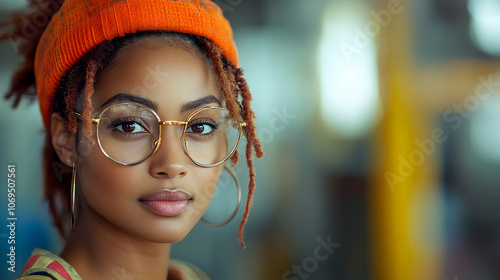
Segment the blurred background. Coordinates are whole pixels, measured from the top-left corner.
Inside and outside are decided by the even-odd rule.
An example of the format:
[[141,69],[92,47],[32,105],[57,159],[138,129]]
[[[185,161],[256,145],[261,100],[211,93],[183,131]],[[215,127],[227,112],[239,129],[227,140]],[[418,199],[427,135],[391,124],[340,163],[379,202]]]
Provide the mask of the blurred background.
[[[254,98],[253,107],[257,116],[258,133],[264,145],[266,156],[256,161],[257,185],[253,207],[245,233],[248,248],[243,250],[237,241],[237,230],[243,210],[225,227],[211,228],[200,222],[184,240],[173,246],[172,257],[190,261],[199,266],[214,279],[352,279],[399,280],[406,279],[481,280],[500,279],[500,190],[497,183],[500,179],[500,35],[500,0],[313,0],[216,0],[232,24],[243,67]],[[17,110],[11,110],[9,102],[2,100],[0,104],[0,159],[1,165],[0,216],[4,225],[0,227],[0,279],[12,279],[19,275],[26,260],[35,246],[59,253],[61,243],[51,222],[41,191],[41,150],[44,134],[37,103],[22,102]],[[16,164],[17,186],[16,273],[7,271],[7,164]],[[21,61],[14,42],[1,42],[0,47],[0,92],[5,92],[14,71]],[[220,188],[207,214],[224,217],[231,213],[231,188]],[[26,6],[25,1],[0,0],[0,18],[5,20],[12,11]],[[246,194],[248,180],[247,169],[243,160],[235,170]]]

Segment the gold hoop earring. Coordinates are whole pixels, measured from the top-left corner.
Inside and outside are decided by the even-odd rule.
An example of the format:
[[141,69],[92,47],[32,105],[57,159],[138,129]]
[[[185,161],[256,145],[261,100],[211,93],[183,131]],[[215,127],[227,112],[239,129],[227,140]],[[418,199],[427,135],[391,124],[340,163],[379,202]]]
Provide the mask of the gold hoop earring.
[[74,209],[75,203],[75,188],[76,182],[75,184],[76,178],[76,166],[74,162],[73,165],[72,176],[71,191],[71,195],[70,193],[71,199],[71,220],[73,233],[75,230],[75,207]]
[[230,217],[223,221],[219,223],[210,223],[206,221],[202,216],[201,220],[207,225],[213,227],[219,227],[224,225],[228,223],[234,218],[237,213],[238,212],[241,200],[241,190],[239,182],[236,175],[234,171],[228,167],[229,166],[224,165],[224,169],[229,172],[236,184],[237,192],[237,203],[235,208]]

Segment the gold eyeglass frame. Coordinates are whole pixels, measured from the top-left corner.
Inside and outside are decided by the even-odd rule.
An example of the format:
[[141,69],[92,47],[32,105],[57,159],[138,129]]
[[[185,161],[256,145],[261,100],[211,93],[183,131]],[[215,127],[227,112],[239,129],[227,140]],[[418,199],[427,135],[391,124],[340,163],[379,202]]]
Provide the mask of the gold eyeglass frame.
[[[99,147],[105,156],[114,162],[122,165],[129,166],[140,164],[152,156],[158,149],[161,143],[162,138],[161,135],[161,129],[163,125],[183,125],[184,127],[181,138],[180,139],[182,148],[186,156],[196,165],[207,168],[219,166],[229,159],[234,153],[239,145],[243,129],[246,125],[246,123],[241,121],[237,124],[238,128],[238,137],[235,145],[225,158],[219,162],[211,164],[203,164],[198,162],[191,157],[188,152],[188,146],[189,144],[186,138],[187,125],[193,116],[200,112],[210,109],[214,109],[229,110],[226,108],[215,106],[208,106],[202,107],[196,110],[189,115],[186,121],[163,121],[154,110],[142,104],[134,102],[121,102],[123,103],[112,104],[101,111],[97,116],[92,118],[92,123],[97,125],[96,136]],[[120,106],[122,105],[133,105],[141,107],[152,113],[156,118],[158,122],[158,137],[154,143],[155,147],[149,155],[140,161],[132,163],[126,163],[114,159],[106,153],[101,144],[99,136],[99,124],[104,113],[111,108],[116,106]],[[83,118],[82,114],[74,112],[78,117]]]

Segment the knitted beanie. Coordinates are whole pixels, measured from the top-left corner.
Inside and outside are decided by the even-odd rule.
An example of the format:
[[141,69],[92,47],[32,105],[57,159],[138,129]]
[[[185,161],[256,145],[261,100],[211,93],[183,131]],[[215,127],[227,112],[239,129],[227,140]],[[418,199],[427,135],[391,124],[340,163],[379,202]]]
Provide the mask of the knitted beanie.
[[238,56],[229,22],[225,19],[219,6],[209,0],[66,0],[51,20],[43,34],[37,47],[35,57],[34,69],[40,109],[45,127],[49,129],[52,110],[52,102],[62,77],[69,70],[77,63],[80,58],[104,41],[140,31],[170,31],[191,34],[207,38],[221,48],[223,54],[237,67],[238,63]]

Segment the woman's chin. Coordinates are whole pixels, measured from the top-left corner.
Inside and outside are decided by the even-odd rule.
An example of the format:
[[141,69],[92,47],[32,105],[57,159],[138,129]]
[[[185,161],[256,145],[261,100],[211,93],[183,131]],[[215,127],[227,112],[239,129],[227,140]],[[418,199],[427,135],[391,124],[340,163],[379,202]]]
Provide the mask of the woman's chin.
[[176,243],[181,241],[187,236],[188,232],[166,232],[160,235],[157,234],[145,236],[143,238],[151,242],[158,243],[170,243],[168,244]]
[[145,229],[140,230],[139,232],[135,232],[134,236],[135,235],[151,242],[160,243],[176,243],[184,239],[191,230],[192,230],[193,226],[183,223],[172,222],[174,223],[168,223],[163,223],[160,225],[155,226],[151,226]]

